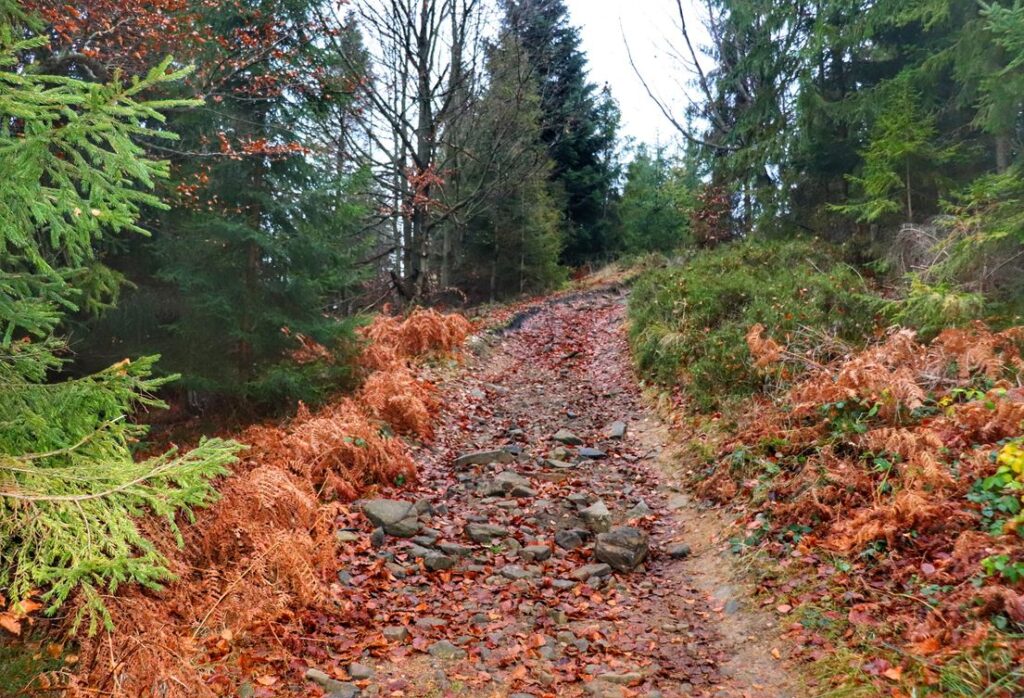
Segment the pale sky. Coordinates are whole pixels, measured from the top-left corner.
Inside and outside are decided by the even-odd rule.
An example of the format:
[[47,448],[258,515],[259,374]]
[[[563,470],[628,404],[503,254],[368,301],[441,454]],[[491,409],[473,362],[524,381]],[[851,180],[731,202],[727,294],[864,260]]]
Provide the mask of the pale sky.
[[[637,66],[650,86],[666,101],[674,104],[674,112],[680,120],[687,102],[684,91],[692,76],[691,68],[677,59],[670,47],[683,48],[675,0],[567,0],[574,24],[580,28],[584,49],[588,56],[592,81],[599,85],[608,83],[621,108],[623,117],[622,134],[646,143],[668,143],[676,138],[676,131],[650,99],[630,65],[623,36],[624,32]],[[692,2],[687,2],[687,25],[696,48],[705,44],[707,35],[701,20],[701,15]]]

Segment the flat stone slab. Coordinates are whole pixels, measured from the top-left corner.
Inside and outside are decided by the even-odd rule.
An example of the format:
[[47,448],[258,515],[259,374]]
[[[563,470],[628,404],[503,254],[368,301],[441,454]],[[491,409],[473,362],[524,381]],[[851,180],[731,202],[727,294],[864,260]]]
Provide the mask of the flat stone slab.
[[583,566],[572,571],[569,576],[574,579],[580,581],[585,581],[593,577],[602,578],[608,576],[612,573],[612,569],[608,564],[600,563]]
[[553,435],[552,439],[562,444],[576,446],[583,445],[584,441],[571,431],[567,429],[561,429]]
[[486,544],[505,537],[508,535],[508,530],[503,527],[491,524],[471,523],[466,526],[465,531],[466,534],[473,542]]
[[398,500],[377,499],[363,502],[362,509],[365,516],[376,526],[382,528],[385,533],[398,537],[409,538],[415,536],[422,526],[419,520],[419,513],[415,505],[409,502]]
[[466,658],[467,652],[453,644],[447,640],[441,640],[432,644],[428,649],[428,653],[433,657],[444,660],[460,660]]
[[454,467],[461,468],[473,465],[487,465],[491,463],[509,464],[515,461],[515,455],[504,449],[492,450],[473,452],[460,455],[453,463]]

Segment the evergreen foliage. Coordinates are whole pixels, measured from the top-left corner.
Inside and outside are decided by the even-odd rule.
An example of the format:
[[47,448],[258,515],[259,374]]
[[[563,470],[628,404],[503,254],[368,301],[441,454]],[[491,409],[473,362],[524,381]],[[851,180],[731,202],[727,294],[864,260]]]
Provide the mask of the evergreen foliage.
[[[326,131],[344,123],[354,98],[352,90],[358,79],[339,57],[310,39],[317,2],[298,2],[198,7],[195,16],[203,34],[223,38],[217,42],[200,41],[189,47],[192,59],[204,66],[229,65],[215,81],[215,95],[206,108],[175,116],[174,127],[182,141],[172,154],[175,208],[152,222],[154,237],[109,251],[112,262],[134,285],[117,309],[86,325],[86,339],[76,349],[100,364],[121,353],[161,352],[163,369],[181,374],[194,404],[203,405],[224,397],[248,409],[287,410],[300,400],[313,405],[352,382],[351,357],[356,344],[347,301],[356,294],[364,275],[359,263],[372,243],[367,224],[367,176]],[[275,37],[272,50],[258,52],[253,60],[235,67],[236,58],[258,26]],[[301,335],[328,347],[333,357],[299,364],[290,359]],[[358,48],[358,33],[348,27],[348,41]]]
[[489,85],[479,104],[480,117],[472,143],[480,153],[498,152],[502,166],[497,168],[486,167],[481,158],[473,158],[464,171],[463,181],[469,186],[479,186],[487,192],[467,227],[464,259],[460,272],[463,288],[477,289],[491,299],[510,295],[548,290],[566,280],[566,270],[558,264],[564,240],[562,213],[558,210],[549,177],[553,166],[541,137],[541,103],[526,55],[515,36],[507,35],[491,49],[488,58]]
[[553,162],[551,177],[561,191],[568,233],[562,260],[577,263],[604,255],[615,248],[614,229],[610,215],[619,168],[615,152],[617,132],[620,116],[618,108],[608,89],[600,89],[588,80],[586,58],[580,47],[579,31],[570,23],[568,8],[563,0],[507,0],[505,4],[505,24],[526,52],[531,70],[536,77],[542,114],[541,137]]
[[101,595],[131,581],[153,587],[169,577],[160,554],[137,527],[134,518],[149,512],[165,518],[174,529],[176,513],[207,503],[214,495],[209,479],[224,473],[238,446],[218,440],[204,440],[185,455],[175,452],[136,461],[132,454],[145,429],[129,421],[133,409],[161,405],[152,395],[167,380],[149,378],[155,357],[122,361],[96,374],[74,379],[61,377],[63,342],[52,334],[63,315],[82,301],[73,283],[85,265],[95,264],[93,246],[103,238],[123,232],[143,233],[136,222],[143,207],[161,205],[151,190],[156,180],[167,175],[168,164],[147,159],[137,139],[169,139],[172,135],[160,129],[164,110],[191,105],[184,100],[151,100],[147,93],[181,79],[186,71],[172,70],[169,58],[156,66],[142,79],[97,84],[18,69],[21,53],[39,47],[46,39],[28,38],[27,21],[14,4],[0,0],[0,168],[7,176],[0,197],[0,449],[0,586],[11,603],[41,592],[52,613],[76,590],[83,595],[82,612],[94,624],[104,613]]
[[630,254],[640,254],[648,252],[670,252],[689,240],[689,223],[696,201],[697,178],[686,165],[666,156],[663,146],[650,151],[646,146],[639,146],[627,168],[622,197],[618,205],[618,214],[621,227],[623,249]]
[[796,239],[784,241],[745,241],[698,253],[684,263],[646,273],[636,285],[630,299],[629,336],[640,370],[654,381],[670,386],[683,385],[698,407],[716,409],[729,399],[746,396],[763,387],[764,375],[756,371],[744,340],[751,327],[760,322],[772,337],[786,337],[788,345],[818,350],[823,337],[832,336],[859,342],[873,326],[875,301],[870,300],[865,282],[849,267],[837,261],[837,251],[821,243]]

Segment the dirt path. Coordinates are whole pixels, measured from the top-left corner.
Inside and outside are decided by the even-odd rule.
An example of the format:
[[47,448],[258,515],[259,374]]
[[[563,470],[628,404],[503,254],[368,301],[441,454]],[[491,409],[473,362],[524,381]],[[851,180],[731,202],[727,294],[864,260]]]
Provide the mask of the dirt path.
[[[775,620],[750,608],[718,546],[723,521],[695,509],[664,473],[673,466],[665,431],[642,404],[623,336],[625,297],[613,291],[596,291],[545,304],[523,316],[444,386],[445,417],[433,446],[420,452],[419,514],[404,512],[387,529],[413,538],[376,534],[369,543],[367,521],[353,518],[351,565],[339,572],[347,618],[322,620],[315,633],[353,631],[374,633],[382,639],[348,671],[364,696],[797,696],[774,652]],[[650,534],[648,557],[634,572],[617,572],[595,560],[594,531],[608,527],[601,504],[609,511],[612,526],[635,526]],[[507,456],[480,457],[477,464],[452,465],[459,455],[504,448]],[[354,695],[351,685],[320,680],[335,696]],[[338,645],[310,656],[337,667]],[[553,437],[560,430],[569,430],[582,444],[562,444]],[[624,438],[611,437],[614,422],[626,423]],[[378,501],[378,521],[394,514]],[[693,548],[688,558],[679,543]]]

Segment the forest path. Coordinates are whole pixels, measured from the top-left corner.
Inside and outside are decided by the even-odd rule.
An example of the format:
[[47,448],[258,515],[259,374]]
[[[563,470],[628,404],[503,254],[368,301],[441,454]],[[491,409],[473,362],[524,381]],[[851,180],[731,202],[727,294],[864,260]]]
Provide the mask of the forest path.
[[[388,512],[389,502],[366,505],[377,523],[399,517],[383,527],[399,536],[376,533],[373,550],[364,542],[370,523],[349,533],[359,552],[339,574],[352,616],[343,625],[369,632],[384,638],[371,656],[348,668],[351,684],[314,676],[333,695],[412,696],[796,696],[772,641],[779,634],[773,618],[751,608],[720,550],[725,523],[714,513],[700,512],[670,481],[673,458],[666,431],[642,402],[624,336],[625,295],[613,288],[553,298],[520,314],[505,332],[491,336],[475,357],[441,385],[445,413],[433,444],[418,451],[420,515]],[[610,525],[636,527],[650,534],[648,558],[631,572],[615,571],[595,558],[595,535]],[[626,569],[644,544],[628,533],[602,556]],[[457,456],[501,449],[508,455],[485,455],[458,466]],[[612,434],[618,421],[626,425],[625,435]]]

